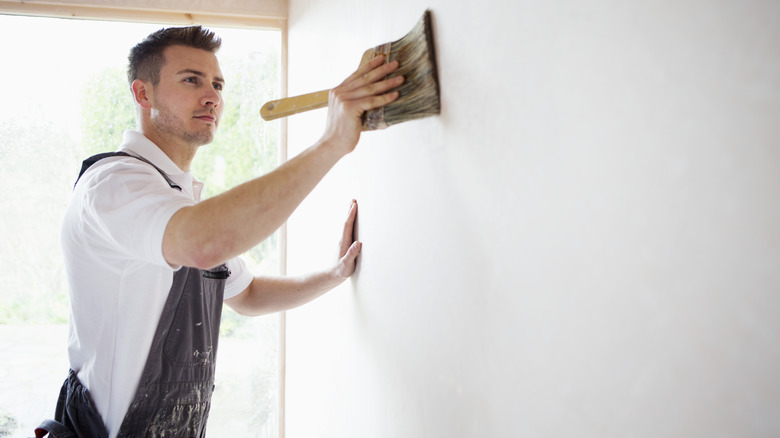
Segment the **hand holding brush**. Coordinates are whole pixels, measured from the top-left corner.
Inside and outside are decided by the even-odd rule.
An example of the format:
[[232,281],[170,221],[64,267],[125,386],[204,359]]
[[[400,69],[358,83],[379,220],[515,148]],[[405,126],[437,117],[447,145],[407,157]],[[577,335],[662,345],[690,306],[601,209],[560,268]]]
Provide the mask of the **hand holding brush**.
[[399,95],[398,91],[390,91],[404,83],[404,77],[395,75],[398,65],[397,60],[386,64],[383,56],[379,56],[364,63],[337,87],[327,92],[325,103],[328,107],[327,125],[322,139],[327,142],[339,144],[337,149],[349,152],[355,147],[359,139],[360,133],[363,129],[363,115],[376,109],[391,104],[398,99]]
[[[406,78],[394,88],[398,93],[398,98],[392,102],[379,108],[366,111],[362,114],[362,130],[382,129],[397,123],[438,114],[440,110],[439,90],[435,58],[431,20],[431,13],[428,9],[413,30],[399,40],[381,45],[368,50],[364,53],[358,71],[364,66],[372,62],[399,63],[398,69],[387,80],[399,75]],[[327,106],[333,90],[325,90],[317,92],[268,102],[261,108],[261,115],[264,120],[271,120]]]

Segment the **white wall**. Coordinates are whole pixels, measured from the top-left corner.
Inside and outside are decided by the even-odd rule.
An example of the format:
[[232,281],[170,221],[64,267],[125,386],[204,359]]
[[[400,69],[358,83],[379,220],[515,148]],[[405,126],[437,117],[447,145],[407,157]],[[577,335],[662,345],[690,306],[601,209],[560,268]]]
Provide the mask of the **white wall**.
[[[769,1],[483,1],[444,0],[383,2],[371,0],[290,0],[290,94],[333,87],[357,66],[363,50],[406,34],[428,6],[433,10],[442,94],[442,115],[365,134],[356,152],[341,162],[289,220],[289,273],[306,272],[331,260],[351,197],[360,201],[359,238],[365,243],[358,274],[337,291],[288,314],[287,437],[765,437],[780,436],[780,123],[780,3]],[[289,118],[290,156],[316,140],[324,125],[324,110]]]

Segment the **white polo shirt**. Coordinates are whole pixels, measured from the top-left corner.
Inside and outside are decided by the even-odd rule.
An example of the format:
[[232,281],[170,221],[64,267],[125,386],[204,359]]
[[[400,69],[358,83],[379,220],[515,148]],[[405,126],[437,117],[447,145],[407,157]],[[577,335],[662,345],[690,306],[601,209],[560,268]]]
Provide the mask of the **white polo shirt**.
[[[148,164],[131,157],[111,157],[98,161],[83,175],[75,188],[64,217],[61,239],[71,302],[68,352],[70,365],[87,388],[112,437],[116,435],[126,412],[135,394],[147,357],[176,269],[169,266],[162,254],[162,240],[167,223],[177,210],[199,203],[203,184],[187,172],[183,172],[153,143],[139,132],[127,131],[119,150],[143,157],[164,171],[183,191],[172,189],[158,171]],[[228,298],[236,295],[248,287],[253,277],[240,257],[227,262],[232,274],[227,281],[224,297]]]

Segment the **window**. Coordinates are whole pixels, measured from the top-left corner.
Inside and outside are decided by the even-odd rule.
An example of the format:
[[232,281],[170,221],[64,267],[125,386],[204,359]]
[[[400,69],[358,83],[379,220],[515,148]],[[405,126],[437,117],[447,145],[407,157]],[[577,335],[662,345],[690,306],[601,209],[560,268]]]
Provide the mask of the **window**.
[[[0,394],[0,436],[27,437],[42,418],[52,418],[60,385],[67,374],[67,334],[68,302],[59,244],[60,221],[81,161],[92,153],[116,150],[125,129],[135,128],[135,112],[125,77],[126,58],[130,48],[148,34],[165,25],[77,20],[0,15],[0,27],[10,43],[4,46],[4,63],[0,73],[5,93],[0,110],[0,181],[5,195],[0,198],[0,230],[4,239],[0,256]],[[208,26],[224,39],[218,57],[227,82],[223,96],[227,104],[215,142],[201,149],[193,164],[193,173],[207,183],[204,199],[273,168],[279,163],[279,124],[262,122],[258,111],[263,102],[280,95],[280,31],[233,29]],[[221,330],[215,392],[208,427],[209,436],[278,437],[279,383],[279,315],[244,319],[225,306]],[[279,274],[278,237],[273,236],[245,256],[255,273]]]

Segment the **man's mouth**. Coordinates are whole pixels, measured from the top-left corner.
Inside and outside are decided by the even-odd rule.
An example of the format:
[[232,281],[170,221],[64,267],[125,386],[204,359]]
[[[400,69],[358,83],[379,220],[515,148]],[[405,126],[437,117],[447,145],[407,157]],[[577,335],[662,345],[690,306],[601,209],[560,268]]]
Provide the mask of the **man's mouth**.
[[204,114],[200,115],[194,116],[194,118],[207,122],[211,122],[212,123],[216,122],[216,118],[214,115],[208,114]]

